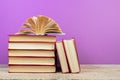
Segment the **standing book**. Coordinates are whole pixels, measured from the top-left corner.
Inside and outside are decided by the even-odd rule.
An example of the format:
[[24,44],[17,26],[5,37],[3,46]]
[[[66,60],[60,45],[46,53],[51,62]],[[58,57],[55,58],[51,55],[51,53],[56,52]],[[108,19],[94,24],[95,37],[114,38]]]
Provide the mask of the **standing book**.
[[65,49],[68,62],[68,63],[70,70],[71,73],[79,73],[80,71],[80,63],[79,62],[77,50],[76,46],[75,39],[70,39],[72,40],[63,40],[63,44]]
[[80,71],[80,65],[78,57],[77,49],[76,46],[75,39],[72,39],[68,40],[64,40],[61,42],[57,42],[56,45],[57,50],[60,63],[63,74],[64,73],[70,72],[71,73],[79,73]]
[[69,71],[69,69],[66,55],[64,49],[62,42],[57,42],[56,45],[57,52],[60,64],[62,72],[64,73],[68,73]]

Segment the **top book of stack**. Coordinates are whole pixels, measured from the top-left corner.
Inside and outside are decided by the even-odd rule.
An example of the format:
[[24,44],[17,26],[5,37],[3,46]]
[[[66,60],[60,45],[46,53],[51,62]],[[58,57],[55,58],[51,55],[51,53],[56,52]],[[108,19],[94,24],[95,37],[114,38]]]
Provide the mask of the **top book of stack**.
[[14,35],[8,35],[10,36],[9,39],[10,43],[11,41],[14,42],[21,42],[19,41],[23,42],[27,42],[25,41],[30,42],[51,42],[55,43],[56,41],[56,36],[50,36],[52,35],[47,36],[43,36],[33,35],[18,35],[14,34],[16,35],[12,34]]

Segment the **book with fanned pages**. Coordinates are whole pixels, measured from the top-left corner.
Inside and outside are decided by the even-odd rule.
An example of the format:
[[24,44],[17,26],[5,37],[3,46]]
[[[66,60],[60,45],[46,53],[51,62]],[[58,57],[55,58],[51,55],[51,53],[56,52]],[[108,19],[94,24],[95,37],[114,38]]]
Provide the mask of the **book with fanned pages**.
[[80,63],[78,57],[77,49],[76,46],[75,39],[71,39],[69,40],[64,40],[60,42],[57,42],[56,45],[57,50],[60,63],[61,68],[63,73],[68,73],[66,72],[75,73],[79,73],[80,71]]
[[39,16],[35,16],[27,19],[25,23],[23,24],[23,28],[24,29],[20,30],[19,34],[29,34],[27,33],[32,34],[30,33],[37,35],[43,35],[47,34],[51,33],[49,34],[54,33],[61,34],[62,32],[62,31],[58,24],[52,19],[46,16],[40,15]]
[[44,72],[42,73],[47,72],[56,72],[55,57],[55,49],[56,37],[54,36],[48,36],[44,35],[46,36],[34,35],[23,35],[19,34],[21,35],[16,34],[18,35],[14,34],[16,35],[9,35],[8,48],[9,67],[9,72],[25,72],[23,73],[28,72],[26,73],[32,72],[34,73],[35,72],[39,73]]

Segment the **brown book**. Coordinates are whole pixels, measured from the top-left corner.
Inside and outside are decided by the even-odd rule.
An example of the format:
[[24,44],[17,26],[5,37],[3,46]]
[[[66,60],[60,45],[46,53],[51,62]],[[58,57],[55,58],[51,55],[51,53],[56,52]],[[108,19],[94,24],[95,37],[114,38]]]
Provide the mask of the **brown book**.
[[35,56],[37,57],[34,56],[34,57],[29,56],[31,57],[27,56],[28,57],[24,56],[19,57],[17,56],[9,56],[9,64],[14,64],[27,65],[55,65],[55,57],[44,57],[46,58],[40,57]]
[[68,63],[70,70],[71,73],[79,73],[80,71],[80,65],[78,57],[77,49],[76,46],[75,39],[70,39],[72,40],[63,40],[64,48],[65,48],[65,52],[67,57]]
[[49,73],[53,73],[56,72],[56,68],[55,65],[50,66],[46,65],[44,66],[43,64],[42,66],[36,65],[9,65],[9,72],[12,73],[47,73],[45,72]]
[[55,51],[53,50],[39,50],[29,49],[31,50],[27,49],[22,49],[24,50],[20,49],[8,49],[9,54],[7,55],[12,56],[27,56],[25,57],[29,56],[33,56],[34,58],[34,56],[43,57],[55,57]]
[[56,45],[57,52],[59,61],[60,63],[61,69],[63,73],[68,73],[69,71],[68,62],[67,64],[67,59],[64,49],[62,42],[57,42]]
[[54,50],[55,46],[55,43],[53,42],[31,42],[23,41],[25,42],[21,41],[23,42],[19,41],[20,42],[16,41],[18,42],[14,41],[9,41],[9,47],[7,48],[12,49],[36,49],[49,50]]
[[14,35],[9,35],[9,41],[22,41],[20,42],[24,41],[23,42],[25,41],[30,42],[28,41],[33,42],[56,42],[56,36],[52,36],[48,35],[50,36],[46,36],[32,35],[28,35],[22,34],[24,35],[20,34],[22,35],[18,34],[12,34]]

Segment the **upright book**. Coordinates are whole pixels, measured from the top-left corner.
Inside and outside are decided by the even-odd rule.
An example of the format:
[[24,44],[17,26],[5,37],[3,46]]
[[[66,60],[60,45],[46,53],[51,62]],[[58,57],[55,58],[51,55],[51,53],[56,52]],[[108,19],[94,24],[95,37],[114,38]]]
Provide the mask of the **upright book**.
[[56,46],[58,53],[58,55],[61,67],[63,73],[69,72],[74,73],[79,73],[80,71],[80,65],[78,57],[77,49],[76,46],[75,39],[70,39],[72,40],[63,40],[62,42],[58,42],[57,41]]
[[60,63],[61,69],[63,73],[68,73],[69,71],[69,69],[67,59],[63,45],[64,44],[60,41],[61,42],[56,42],[56,46],[58,57]]
[[72,40],[63,40],[63,44],[65,49],[68,62],[70,68],[70,72],[73,73],[79,73],[80,71],[80,65],[78,57],[77,49],[76,46],[75,39],[70,39]]

